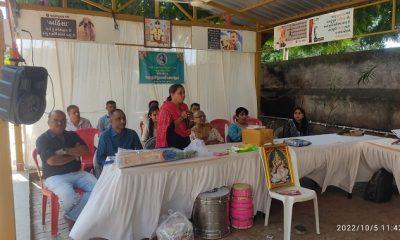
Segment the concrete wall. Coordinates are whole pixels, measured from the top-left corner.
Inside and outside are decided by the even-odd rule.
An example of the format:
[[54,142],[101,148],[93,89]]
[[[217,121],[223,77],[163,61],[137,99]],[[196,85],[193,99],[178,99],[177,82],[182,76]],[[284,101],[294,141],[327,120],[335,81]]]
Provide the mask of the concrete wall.
[[[400,127],[400,49],[386,49],[382,50],[359,52],[286,61],[262,66],[263,77],[261,89],[262,101],[261,109],[263,114],[282,117],[289,117],[293,105],[301,105],[306,111],[309,119],[315,121],[380,130],[388,130]],[[357,83],[363,75],[365,76],[368,71],[371,73],[365,82]]]

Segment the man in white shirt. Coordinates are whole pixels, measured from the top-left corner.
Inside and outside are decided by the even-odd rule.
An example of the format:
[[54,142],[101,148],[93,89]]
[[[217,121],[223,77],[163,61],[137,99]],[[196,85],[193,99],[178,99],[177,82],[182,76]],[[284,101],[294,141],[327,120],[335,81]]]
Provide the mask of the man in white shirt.
[[67,120],[66,131],[76,131],[77,129],[86,128],[92,128],[92,126],[89,120],[80,116],[80,111],[78,106],[74,105],[71,105],[67,107],[67,111],[69,118],[68,122]]

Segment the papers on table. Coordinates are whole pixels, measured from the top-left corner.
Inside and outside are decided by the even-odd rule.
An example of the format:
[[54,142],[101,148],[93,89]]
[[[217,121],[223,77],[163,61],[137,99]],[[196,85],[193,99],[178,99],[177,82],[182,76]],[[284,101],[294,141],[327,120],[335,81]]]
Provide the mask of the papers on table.
[[400,129],[395,129],[390,131],[392,132],[392,133],[396,135],[396,137],[400,139]]

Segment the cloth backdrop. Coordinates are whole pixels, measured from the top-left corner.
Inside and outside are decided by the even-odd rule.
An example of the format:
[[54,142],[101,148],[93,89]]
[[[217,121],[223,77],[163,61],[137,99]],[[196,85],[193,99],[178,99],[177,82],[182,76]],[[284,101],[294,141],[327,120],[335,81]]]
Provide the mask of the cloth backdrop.
[[[127,116],[127,127],[138,131],[139,124],[148,108],[148,101],[155,99],[162,103],[168,95],[169,85],[139,85],[139,75],[138,50],[158,50],[156,49],[146,49],[142,47],[66,41],[21,40],[22,53],[28,65],[32,65],[32,60],[36,66],[42,66],[47,69],[53,81],[53,88],[49,77],[47,92],[47,113],[53,108],[53,100],[56,109],[66,110],[67,105],[74,104],[80,106],[81,116],[89,119],[95,128],[98,118],[106,113],[105,108],[106,101],[111,99],[117,101],[117,107],[123,109]],[[248,108],[251,115],[255,115],[257,111],[254,70],[254,53],[245,53],[183,49],[178,49],[185,53],[185,73],[186,103],[199,102],[209,121],[216,118],[224,118],[230,120],[236,108],[242,106]],[[26,164],[34,166],[30,156],[35,146],[36,138],[47,129],[47,114],[44,114],[41,120],[33,125],[25,126],[24,136]],[[177,51],[173,49],[161,51]]]

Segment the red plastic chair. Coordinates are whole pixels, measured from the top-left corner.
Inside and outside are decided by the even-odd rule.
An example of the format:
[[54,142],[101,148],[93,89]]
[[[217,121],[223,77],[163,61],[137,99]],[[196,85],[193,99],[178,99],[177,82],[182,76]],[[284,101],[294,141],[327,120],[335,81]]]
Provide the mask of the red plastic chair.
[[[46,210],[47,204],[47,199],[50,198],[51,206],[51,236],[53,237],[57,237],[58,233],[58,226],[59,208],[59,204],[58,197],[56,194],[49,190],[44,186],[43,179],[38,162],[37,156],[38,154],[37,149],[34,149],[32,153],[32,157],[34,161],[37,173],[40,180],[40,185],[42,193],[42,225],[45,225]],[[82,195],[83,191],[80,189],[75,189],[75,191],[81,195]]]
[[257,125],[262,126],[262,121],[258,119],[252,118],[249,117],[247,120],[247,122],[253,124]]
[[225,140],[226,143],[227,132],[226,134],[226,126],[229,126],[230,122],[228,120],[222,119],[215,119],[210,122],[211,126],[215,128]]
[[[247,120],[248,123],[262,126],[263,125],[261,120],[254,118],[248,117]],[[235,114],[232,118],[235,123],[237,118]]]
[[32,157],[34,161],[39,179],[40,179],[40,184],[42,192],[42,225],[45,225],[45,220],[47,203],[47,199],[50,198],[51,206],[51,235],[52,237],[56,237],[58,233],[58,224],[59,206],[58,197],[51,191],[44,187],[42,175],[39,166],[37,158],[37,154],[38,154],[36,149],[34,149],[32,153]]
[[84,129],[78,129],[76,132],[81,139],[85,142],[88,147],[89,151],[89,153],[82,156],[81,159],[81,171],[86,171],[89,167],[89,169],[93,169],[93,157],[95,153],[94,143],[94,139],[95,135],[99,133],[99,130],[95,128],[86,128]]

